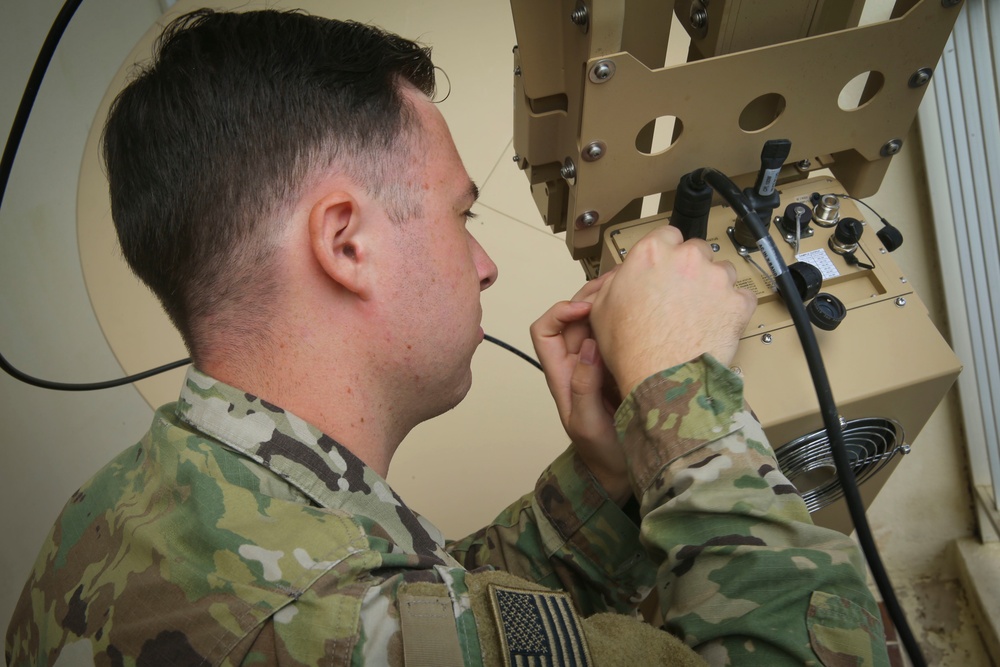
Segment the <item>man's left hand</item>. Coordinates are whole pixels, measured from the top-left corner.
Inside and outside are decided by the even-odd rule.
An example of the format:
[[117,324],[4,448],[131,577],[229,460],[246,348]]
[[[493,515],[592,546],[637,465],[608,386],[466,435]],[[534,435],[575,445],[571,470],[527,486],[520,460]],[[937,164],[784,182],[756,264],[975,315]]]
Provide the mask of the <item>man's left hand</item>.
[[587,283],[571,300],[556,303],[530,327],[533,344],[542,365],[550,392],[554,398],[560,418],[580,457],[611,498],[622,507],[632,495],[625,459],[617,440],[613,419],[615,408],[606,397],[612,381],[604,366],[588,320],[593,299],[605,280],[604,276]]

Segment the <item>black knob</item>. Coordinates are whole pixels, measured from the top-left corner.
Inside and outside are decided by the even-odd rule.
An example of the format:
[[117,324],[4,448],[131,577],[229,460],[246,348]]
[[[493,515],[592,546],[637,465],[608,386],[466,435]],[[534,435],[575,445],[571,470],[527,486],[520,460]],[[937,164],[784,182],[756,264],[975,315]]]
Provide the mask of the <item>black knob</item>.
[[778,221],[777,226],[781,229],[782,233],[788,236],[795,236],[798,230],[799,235],[804,234],[808,228],[813,216],[811,208],[805,204],[796,202],[788,205],[785,209],[782,218]]
[[788,265],[788,270],[791,276],[797,291],[804,303],[816,297],[820,290],[822,285],[822,274],[820,270],[813,265],[806,262],[799,261],[792,264]]
[[837,242],[843,246],[856,245],[862,236],[863,230],[863,224],[856,218],[842,218],[837,224],[834,235]]
[[832,331],[841,323],[846,316],[846,308],[838,298],[828,293],[819,293],[807,307],[807,312],[811,322],[817,327],[826,331]]
[[901,246],[903,242],[903,237],[900,231],[886,222],[884,226],[877,234],[877,236],[885,248],[889,253],[893,252]]

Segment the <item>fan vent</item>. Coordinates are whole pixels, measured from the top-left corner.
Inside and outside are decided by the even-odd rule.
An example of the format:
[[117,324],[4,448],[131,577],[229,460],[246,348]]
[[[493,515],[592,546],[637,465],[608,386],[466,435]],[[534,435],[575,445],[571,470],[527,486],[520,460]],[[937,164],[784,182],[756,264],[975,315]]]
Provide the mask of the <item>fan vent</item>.
[[[778,448],[776,454],[780,469],[799,490],[810,512],[814,512],[832,503],[843,496],[825,428],[793,440]],[[895,456],[903,451],[904,434],[901,425],[894,420],[882,418],[862,418],[843,422],[843,433],[852,469],[859,485],[877,473]]]

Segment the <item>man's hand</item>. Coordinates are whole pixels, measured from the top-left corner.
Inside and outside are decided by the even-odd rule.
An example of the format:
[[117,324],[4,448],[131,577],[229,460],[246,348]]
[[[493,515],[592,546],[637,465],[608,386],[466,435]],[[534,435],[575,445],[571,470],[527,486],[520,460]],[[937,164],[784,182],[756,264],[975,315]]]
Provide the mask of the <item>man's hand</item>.
[[593,299],[610,274],[601,277],[587,283],[571,300],[557,303],[531,326],[532,341],[543,368],[561,420],[581,459],[612,499],[621,506],[631,497],[632,493],[628,478],[625,460],[617,441],[613,420],[615,407],[605,396],[616,389],[605,385],[610,382],[588,321]]
[[684,242],[677,228],[665,226],[650,233],[631,249],[624,264],[610,276],[594,299],[590,320],[605,361],[624,395],[650,375],[708,353],[727,366],[735,355],[739,339],[756,306],[756,298],[750,291],[735,288],[736,272],[729,262],[713,262],[713,252],[707,243],[697,239]]

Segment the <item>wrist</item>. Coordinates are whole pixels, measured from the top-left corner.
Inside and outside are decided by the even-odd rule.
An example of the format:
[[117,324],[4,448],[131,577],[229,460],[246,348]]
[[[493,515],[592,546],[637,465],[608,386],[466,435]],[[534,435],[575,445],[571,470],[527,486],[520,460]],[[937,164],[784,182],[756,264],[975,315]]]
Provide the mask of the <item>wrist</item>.
[[613,471],[599,465],[594,464],[581,457],[594,480],[603,490],[610,500],[616,503],[619,507],[623,507],[633,496],[633,490],[627,474],[627,470]]

